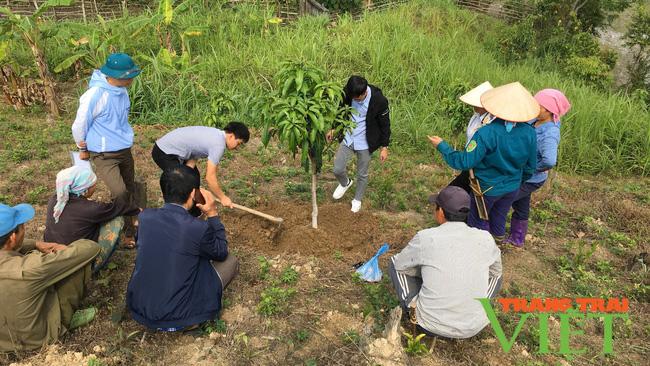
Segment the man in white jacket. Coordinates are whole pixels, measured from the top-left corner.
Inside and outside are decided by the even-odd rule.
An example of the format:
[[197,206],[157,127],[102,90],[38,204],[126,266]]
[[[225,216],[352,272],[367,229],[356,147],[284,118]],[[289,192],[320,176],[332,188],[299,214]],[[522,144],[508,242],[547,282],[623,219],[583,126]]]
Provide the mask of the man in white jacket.
[[470,205],[470,197],[461,187],[447,186],[438,195],[430,196],[429,201],[434,207],[434,216],[440,226],[419,231],[404,249],[389,260],[389,273],[402,307],[406,310],[414,309],[415,313],[411,320],[417,323],[419,332],[431,335],[449,338],[468,338],[474,336],[490,322],[477,298],[493,298],[500,290],[502,270],[500,251],[489,232],[470,227],[465,223]]

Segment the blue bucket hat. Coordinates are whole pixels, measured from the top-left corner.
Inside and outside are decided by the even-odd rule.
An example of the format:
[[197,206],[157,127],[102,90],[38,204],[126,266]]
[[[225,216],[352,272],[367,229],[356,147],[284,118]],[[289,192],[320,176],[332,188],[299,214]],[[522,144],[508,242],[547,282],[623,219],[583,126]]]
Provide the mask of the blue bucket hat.
[[32,206],[28,204],[19,204],[13,207],[4,204],[0,204],[0,236],[4,236],[14,230],[18,226],[31,220],[34,216],[35,212]]
[[135,77],[140,74],[141,70],[134,62],[128,54],[122,53],[114,53],[109,55],[105,64],[101,67],[100,71],[107,76],[117,79],[130,79]]

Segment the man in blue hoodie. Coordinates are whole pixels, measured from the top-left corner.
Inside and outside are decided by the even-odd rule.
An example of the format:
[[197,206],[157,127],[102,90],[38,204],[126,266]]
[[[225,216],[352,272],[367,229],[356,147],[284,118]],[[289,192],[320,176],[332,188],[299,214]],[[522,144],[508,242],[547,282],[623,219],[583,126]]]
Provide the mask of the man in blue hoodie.
[[[93,72],[88,89],[81,97],[75,121],[72,126],[72,133],[75,141],[80,151],[80,157],[85,160],[90,159],[94,164],[97,176],[104,181],[114,198],[121,200],[131,206],[136,207],[134,195],[136,191],[135,180],[134,162],[131,150],[134,134],[132,129],[128,122],[128,116],[130,109],[130,100],[126,89],[133,83],[133,78],[140,74],[141,70],[137,67],[129,55],[122,53],[116,53],[109,55],[105,64],[100,69]],[[127,245],[131,244],[134,233],[133,221],[128,218],[125,222],[125,234],[127,238]]]

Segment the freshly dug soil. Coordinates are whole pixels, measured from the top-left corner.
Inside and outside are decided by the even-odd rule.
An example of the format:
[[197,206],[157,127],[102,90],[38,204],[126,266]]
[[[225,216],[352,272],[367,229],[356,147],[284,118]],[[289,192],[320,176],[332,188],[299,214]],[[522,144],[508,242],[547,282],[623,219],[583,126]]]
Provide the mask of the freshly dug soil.
[[348,203],[327,203],[319,207],[318,229],[311,228],[311,205],[300,202],[270,202],[255,208],[270,215],[282,217],[285,221],[279,226],[262,218],[235,210],[223,211],[222,218],[227,230],[231,247],[243,246],[267,254],[294,253],[308,256],[312,255],[322,258],[332,258],[337,251],[348,257],[357,257],[361,260],[372,254],[385,242],[391,244],[391,249],[404,246],[415,232],[405,232],[396,222],[373,213],[368,210],[357,213],[351,213]]

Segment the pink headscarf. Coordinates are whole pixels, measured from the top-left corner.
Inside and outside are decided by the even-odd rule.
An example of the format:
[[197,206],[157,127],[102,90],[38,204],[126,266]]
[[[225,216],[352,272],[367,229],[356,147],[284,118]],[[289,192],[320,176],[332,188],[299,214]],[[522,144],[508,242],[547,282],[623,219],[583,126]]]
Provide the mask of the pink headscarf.
[[557,122],[563,116],[568,112],[571,107],[570,103],[566,97],[561,91],[554,89],[544,89],[535,94],[534,98],[539,104],[547,110],[552,113],[554,122]]

